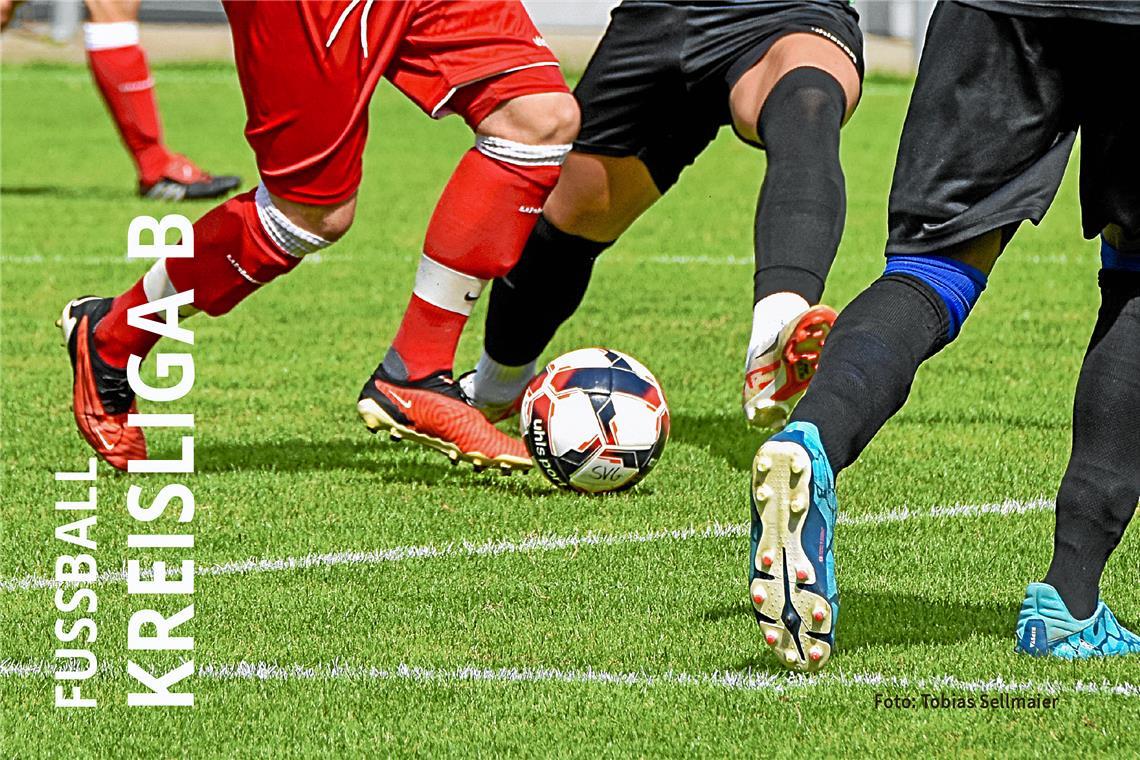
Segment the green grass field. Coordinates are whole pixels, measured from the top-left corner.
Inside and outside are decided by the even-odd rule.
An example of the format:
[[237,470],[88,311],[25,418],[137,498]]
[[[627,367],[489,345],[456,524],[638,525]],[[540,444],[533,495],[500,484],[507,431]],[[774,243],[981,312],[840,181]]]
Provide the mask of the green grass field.
[[[747,466],[759,442],[745,427],[737,404],[750,315],[752,215],[764,158],[724,133],[671,193],[602,258],[585,305],[558,337],[552,352],[601,343],[636,355],[658,375],[671,401],[674,434],[659,468],[632,493],[594,499],[558,492],[536,474],[508,478],[449,466],[441,456],[369,436],[354,414],[356,393],[390,339],[407,300],[426,218],[470,136],[456,118],[433,124],[386,86],[377,98],[357,225],[346,239],[221,320],[195,319],[197,384],[186,399],[161,410],[194,413],[197,473],[183,477],[196,496],[195,549],[164,552],[196,559],[194,709],[126,708],[126,620],[153,598],[128,597],[121,577],[98,584],[98,675],[84,687],[97,710],[53,709],[56,613],[48,585],[58,553],[56,499],[83,498],[81,485],[55,482],[53,471],[84,469],[89,452],[72,427],[68,363],[53,324],[64,301],[83,293],[117,294],[146,268],[124,258],[127,225],[136,214],[203,213],[210,205],[163,206],[134,199],[132,170],[83,68],[5,67],[2,76],[2,346],[4,481],[0,521],[0,757],[210,757],[395,754],[839,756],[867,752],[969,756],[1140,753],[1140,660],[1069,664],[1015,657],[1011,632],[1024,585],[1044,574],[1051,546],[1051,499],[1067,458],[1072,387],[1096,308],[1096,244],[1080,240],[1075,177],[1069,177],[1047,221],[1023,231],[1001,262],[963,337],[921,370],[911,400],[838,483],[842,524],[837,541],[842,610],[836,655],[819,678],[788,677],[770,657],[751,616],[746,589]],[[881,271],[888,186],[909,87],[873,81],[843,139],[850,214],[827,298],[840,307]],[[215,171],[255,176],[236,79],[226,68],[184,66],[155,72],[170,144]],[[101,466],[96,553],[102,572],[117,573],[129,556],[126,487],[138,482],[150,493],[178,476],[116,476]],[[919,697],[923,692],[980,697],[1056,694],[1055,709],[883,709],[875,695]],[[1103,592],[1125,622],[1140,623],[1140,550],[1128,536],[1109,567]],[[480,348],[482,309],[461,346],[459,368],[471,366]],[[151,436],[154,456],[175,456],[178,439],[170,432]],[[174,663],[177,657],[140,653],[141,664]],[[182,597],[156,602],[168,614],[182,607]],[[179,530],[167,517],[147,530]]]

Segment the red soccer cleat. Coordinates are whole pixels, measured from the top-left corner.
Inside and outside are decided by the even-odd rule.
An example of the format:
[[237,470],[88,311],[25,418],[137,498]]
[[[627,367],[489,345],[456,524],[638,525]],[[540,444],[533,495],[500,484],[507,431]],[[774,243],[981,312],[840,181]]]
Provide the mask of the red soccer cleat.
[[226,194],[238,187],[240,183],[240,177],[228,175],[212,176],[204,172],[185,156],[174,153],[160,177],[152,181],[139,181],[139,196],[150,199],[177,201],[215,198]]
[[73,300],[64,307],[60,320],[56,324],[61,328],[73,368],[73,410],[79,432],[96,453],[115,468],[126,471],[128,460],[144,460],[148,457],[143,429],[126,425],[128,414],[136,412],[135,395],[128,383],[126,371],[106,364],[93,348],[95,326],[109,310],[113,299],[88,296]]
[[534,465],[523,442],[499,431],[468,400],[449,373],[441,373],[413,383],[396,382],[378,367],[361,391],[357,406],[358,413],[371,432],[386,430],[393,440],[409,440],[445,453],[454,464],[461,460],[472,463],[477,471],[493,465],[503,473],[529,470]]

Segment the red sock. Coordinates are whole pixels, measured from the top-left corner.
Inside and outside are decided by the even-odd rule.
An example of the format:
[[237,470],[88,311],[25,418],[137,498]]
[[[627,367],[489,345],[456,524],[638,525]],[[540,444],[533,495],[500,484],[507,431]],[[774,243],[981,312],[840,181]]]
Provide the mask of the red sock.
[[131,354],[145,357],[161,337],[154,333],[130,327],[127,322],[128,309],[148,302],[141,277],[132,287],[114,299],[111,309],[95,327],[95,348],[101,358],[113,367],[125,368]]
[[[172,155],[162,143],[161,124],[154,95],[153,82],[144,52],[137,43],[118,47],[92,49],[89,41],[87,54],[90,69],[125,145],[131,153],[136,164],[140,181],[144,185],[152,184],[161,178]],[[121,27],[121,24],[89,24],[88,27]]]
[[409,380],[417,380],[437,372],[452,370],[457,343],[476,297],[485,281],[502,276],[514,266],[560,173],[559,165],[522,165],[496,160],[473,148],[465,154],[444,190],[428,226],[424,247],[425,257],[459,274],[452,287],[424,284],[422,266],[413,295],[392,345],[407,370]]
[[[219,316],[229,311],[258,288],[294,268],[302,260],[284,252],[268,235],[259,218],[253,189],[218,205],[194,224],[195,247],[193,258],[169,258],[164,261],[169,284],[175,293],[194,289],[194,307],[212,316]],[[96,348],[103,360],[114,366],[124,367],[131,354],[145,356],[159,339],[153,333],[129,326],[127,318],[128,309],[146,302],[148,298],[144,288],[144,278],[114,300],[111,310],[98,324],[95,332]]]

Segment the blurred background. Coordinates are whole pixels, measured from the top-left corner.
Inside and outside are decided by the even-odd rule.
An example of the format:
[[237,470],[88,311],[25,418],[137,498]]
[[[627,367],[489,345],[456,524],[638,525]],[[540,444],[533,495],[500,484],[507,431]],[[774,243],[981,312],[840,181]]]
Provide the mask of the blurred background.
[[[220,0],[143,0],[140,17],[143,23],[142,42],[151,61],[193,60],[200,61],[231,59],[230,41]],[[80,30],[86,13],[81,0],[33,0],[21,7],[11,30],[0,39],[0,60],[8,62],[83,62]],[[867,37],[866,56],[868,71],[899,74],[914,73],[927,21],[934,6],[934,0],[856,0],[855,7],[860,12],[862,29]],[[525,5],[568,70],[581,70],[605,28],[610,10],[617,0],[524,0]]]

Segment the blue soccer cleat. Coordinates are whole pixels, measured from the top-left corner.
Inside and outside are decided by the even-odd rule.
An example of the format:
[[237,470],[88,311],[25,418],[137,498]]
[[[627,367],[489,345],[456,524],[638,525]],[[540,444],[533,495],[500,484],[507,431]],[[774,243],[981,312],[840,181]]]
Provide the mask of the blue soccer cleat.
[[816,671],[826,663],[834,646],[834,626],[839,607],[833,548],[836,513],[834,477],[814,424],[798,422],[789,425],[761,446],[753,462],[751,497],[750,593],[754,613],[767,642],[785,666],[797,670]]
[[1053,586],[1043,583],[1031,583],[1027,588],[1016,627],[1016,652],[1039,656],[1050,656],[1066,659],[1085,659],[1093,657],[1116,656],[1140,653],[1140,637],[1122,626],[1108,607],[1101,600],[1090,618],[1078,620],[1073,617]]

